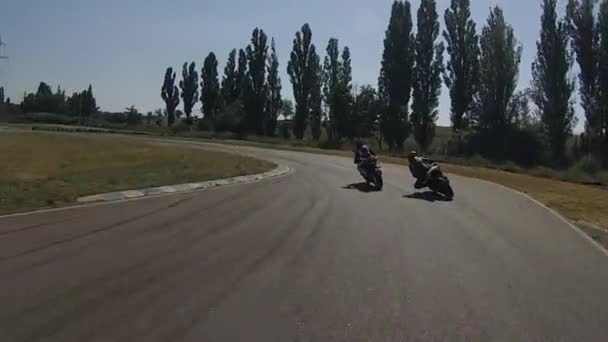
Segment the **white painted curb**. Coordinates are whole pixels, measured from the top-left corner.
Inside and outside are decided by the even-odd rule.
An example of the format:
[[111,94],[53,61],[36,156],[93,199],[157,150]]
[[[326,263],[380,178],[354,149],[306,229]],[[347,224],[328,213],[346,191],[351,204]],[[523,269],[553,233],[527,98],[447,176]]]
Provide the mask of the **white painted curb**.
[[198,191],[222,186],[240,184],[246,184],[256,182],[265,179],[279,177],[289,173],[293,170],[286,166],[280,165],[273,170],[263,173],[209,181],[203,182],[174,185],[143,189],[114,192],[81,197],[77,199],[77,202],[82,203],[107,202],[114,201],[118,201],[165,194]]

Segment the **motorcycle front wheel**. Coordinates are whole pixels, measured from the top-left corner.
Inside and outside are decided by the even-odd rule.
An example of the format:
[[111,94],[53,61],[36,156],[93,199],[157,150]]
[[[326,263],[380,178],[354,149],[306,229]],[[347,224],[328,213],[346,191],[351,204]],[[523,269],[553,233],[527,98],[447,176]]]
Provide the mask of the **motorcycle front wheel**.
[[449,182],[445,177],[441,177],[433,182],[429,188],[434,192],[438,193],[442,195],[451,201],[454,197],[454,192]]
[[445,184],[444,195],[450,200],[454,198],[454,192],[449,183],[447,183]]
[[382,190],[383,186],[383,177],[381,173],[379,172],[377,172],[375,176],[374,183],[375,186],[378,191]]

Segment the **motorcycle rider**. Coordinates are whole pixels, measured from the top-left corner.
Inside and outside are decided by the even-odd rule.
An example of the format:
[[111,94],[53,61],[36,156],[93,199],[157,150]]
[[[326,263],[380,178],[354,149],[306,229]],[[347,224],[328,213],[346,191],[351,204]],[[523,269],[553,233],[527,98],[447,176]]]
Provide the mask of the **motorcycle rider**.
[[416,181],[414,185],[415,189],[420,189],[424,188],[428,185],[428,181],[430,174],[438,165],[432,160],[424,157],[419,157],[415,151],[413,151],[408,154],[409,168],[411,173],[414,178],[416,178]]
[[357,164],[357,168],[361,175],[365,177],[366,172],[365,168],[367,163],[377,156],[370,147],[366,144],[361,141],[356,141],[356,149],[355,153],[354,164]]

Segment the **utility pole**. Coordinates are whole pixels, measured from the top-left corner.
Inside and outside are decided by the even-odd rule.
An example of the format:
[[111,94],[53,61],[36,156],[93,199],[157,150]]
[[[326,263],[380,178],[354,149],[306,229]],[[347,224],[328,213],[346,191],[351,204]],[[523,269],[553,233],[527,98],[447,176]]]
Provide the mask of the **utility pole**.
[[[7,60],[8,58],[8,56],[3,56],[2,53],[2,47],[7,45],[3,42],[1,35],[0,38],[0,60]],[[2,86],[2,78],[0,77],[0,86]],[[0,75],[1,77],[1,69],[0,71]]]
[[0,59],[8,59],[8,57],[6,56],[2,56],[1,51],[2,47],[7,45],[3,42],[1,35],[0,38]]

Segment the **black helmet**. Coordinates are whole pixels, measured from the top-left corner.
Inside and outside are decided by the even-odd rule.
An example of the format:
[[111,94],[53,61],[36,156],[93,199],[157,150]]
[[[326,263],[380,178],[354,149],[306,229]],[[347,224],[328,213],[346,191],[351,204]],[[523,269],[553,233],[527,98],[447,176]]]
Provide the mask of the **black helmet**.
[[417,152],[415,151],[411,151],[408,156],[408,161],[412,162],[417,156]]
[[358,150],[362,148],[364,144],[362,141],[358,140],[357,142],[356,140],[356,149]]

